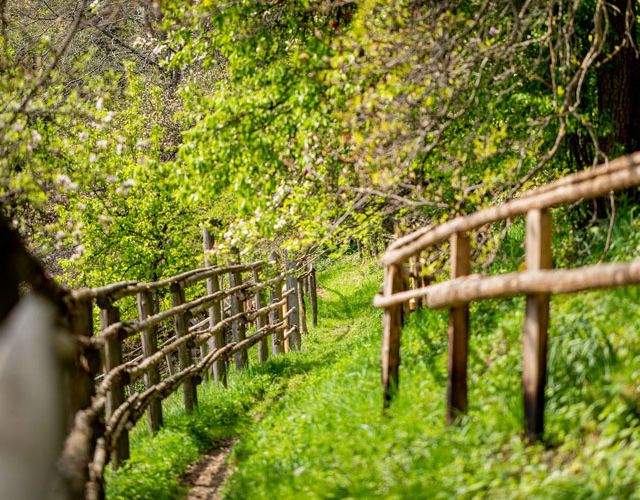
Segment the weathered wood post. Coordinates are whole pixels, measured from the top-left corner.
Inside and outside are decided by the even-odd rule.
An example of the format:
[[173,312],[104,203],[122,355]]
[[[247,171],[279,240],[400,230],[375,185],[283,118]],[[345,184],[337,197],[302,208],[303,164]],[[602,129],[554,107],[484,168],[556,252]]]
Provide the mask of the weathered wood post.
[[[118,335],[108,336],[105,343],[104,358],[104,369],[105,375],[123,363],[122,350],[122,343]],[[115,377],[112,382],[107,398],[106,407],[106,419],[108,420],[114,412],[125,400],[125,385],[121,377]],[[115,448],[111,451],[110,461],[113,469],[117,469],[130,456],[129,439],[128,431],[124,428],[117,440]],[[119,309],[110,302],[99,304],[101,308],[101,329],[103,330],[110,325],[120,321],[120,316]]]
[[310,305],[312,313],[312,323],[314,327],[318,327],[318,310],[317,293],[316,270],[312,266],[311,271],[309,278],[309,286],[310,294],[309,292],[310,301]]
[[[410,277],[410,263],[403,263],[398,266],[400,270],[401,274],[401,278],[403,282],[402,286],[402,290],[409,290],[411,286]],[[410,315],[411,311],[410,301],[406,301],[402,303],[403,313],[404,317],[408,317]]]
[[[183,383],[183,399],[186,411],[191,412],[197,404],[197,397],[196,380],[192,377],[187,377]],[[176,337],[179,338],[188,334],[188,321],[186,312],[179,312],[174,315],[174,325]],[[187,345],[183,344],[178,349],[178,354],[180,369],[182,371],[190,367],[192,363],[191,347],[187,341]],[[172,303],[174,307],[185,303],[184,289],[180,283],[173,283],[170,288],[172,299]]]
[[[154,396],[150,402],[147,412],[147,418],[149,427],[152,432],[156,432],[162,427],[163,423],[162,403],[160,397]],[[153,296],[151,291],[142,291],[137,294],[137,305],[139,320],[143,320],[153,315],[155,311]],[[143,356],[146,359],[156,353],[158,348],[157,341],[157,327],[153,326],[141,332],[141,337]],[[148,388],[160,383],[161,378],[158,365],[153,365],[146,370],[144,377],[145,387]],[[169,357],[166,362],[171,362]]]
[[[233,341],[237,343],[246,338],[246,318],[244,314],[239,318],[232,321],[232,331]],[[243,295],[243,291],[236,291],[230,296],[231,304],[231,315],[234,316],[244,312],[244,302],[242,299]],[[234,352],[234,361],[237,369],[240,370],[248,366],[248,354],[246,349]],[[235,270],[229,273],[230,289],[242,285],[242,277],[240,271]],[[239,251],[235,248],[233,251],[234,257],[232,263],[240,264]]]
[[[532,294],[527,295],[523,337],[523,388],[524,410],[526,425],[526,435],[529,440],[534,441],[542,438],[544,429],[544,393],[546,381],[547,349],[547,336],[549,321],[549,310],[550,294]],[[551,245],[552,223],[551,216],[547,210],[534,209],[528,212],[526,223],[525,248],[526,252],[525,262],[527,270],[535,270],[548,269],[552,268],[552,250]]]
[[[410,260],[410,275],[411,289],[415,290],[421,287],[420,272],[419,260],[418,257],[412,257]],[[418,309],[422,306],[422,298],[413,299],[413,309],[414,311]]]
[[296,310],[287,317],[288,329],[294,328],[293,329],[289,336],[289,345],[291,350],[294,351],[300,350],[301,344],[301,340],[299,322],[299,310],[297,290],[297,280],[294,274],[296,265],[294,261],[290,260],[285,251],[285,271],[287,272],[286,279],[286,289],[288,293],[287,298],[287,312],[294,310]]
[[[272,336],[272,354],[275,356],[284,352],[284,341],[282,328],[274,332]],[[282,300],[282,280],[278,280],[272,287],[270,291],[270,304],[274,304]],[[270,312],[269,316],[270,322],[273,326],[282,320],[282,309],[279,307]],[[270,260],[277,264],[277,254],[275,251],[270,254]]]
[[[266,362],[268,358],[268,343],[266,335],[258,341],[258,361],[262,363]],[[255,295],[255,303],[256,311],[260,309],[264,306],[263,301],[263,289],[257,289]],[[267,325],[267,320],[264,314],[259,314],[256,318],[256,332]],[[258,269],[254,267],[253,273],[254,281],[257,286],[260,282]]]
[[[229,316],[231,300],[231,297],[222,297],[219,303],[220,305],[220,320],[225,321]],[[221,337],[221,345],[224,346],[232,337],[231,333],[232,331],[232,325],[228,324],[224,325],[220,333]],[[223,358],[218,361],[224,366],[225,376],[223,384],[226,386],[230,361],[229,356],[223,356]],[[230,286],[227,286],[227,275],[225,274],[218,275],[219,286],[221,291],[227,290]],[[229,303],[225,305],[225,299]]]
[[[419,258],[418,262],[418,266],[419,278],[420,287],[426,287],[430,285],[431,280],[429,276],[425,275],[423,269],[421,260]],[[427,302],[427,298],[428,297],[424,296],[419,299],[421,307],[425,308],[428,306]]]
[[[447,423],[452,423],[458,414],[467,412],[467,370],[469,315],[469,304],[451,306],[449,314],[448,343],[448,374],[447,397],[447,409],[446,413]],[[470,243],[468,237],[461,233],[455,233],[450,240],[451,262],[451,278],[453,279],[470,274]]]
[[[91,397],[94,392],[94,380],[100,368],[100,353],[94,348],[82,347],[80,343],[76,343],[77,351],[73,357],[74,361],[67,369],[64,382],[67,399],[66,404],[68,412],[68,425],[69,429],[73,428],[77,411],[91,406]],[[63,453],[65,460],[62,465],[62,475],[70,498],[85,498],[88,494],[86,488],[90,473],[87,466],[93,456],[97,440],[104,435],[104,423],[96,420],[91,425],[90,429],[91,435],[87,443],[70,443],[67,439]],[[76,297],[71,293],[64,298],[67,309],[68,330],[71,335],[88,340],[93,336],[93,303],[91,299]],[[98,497],[104,497],[103,483],[99,481],[95,486],[96,490],[92,492]]]
[[306,275],[303,280],[303,295],[305,296],[309,296],[310,294],[310,281],[311,269],[311,265],[309,265],[307,270]]
[[299,321],[300,329],[301,333],[308,334],[308,330],[306,316],[306,306],[304,298],[304,292],[303,279],[301,278],[296,279],[297,285],[297,290],[296,290],[299,307]]
[[[382,363],[382,371],[381,375],[383,390],[383,403],[385,409],[389,406],[399,384],[400,346],[400,339],[402,326],[403,310],[402,304],[395,304],[384,309],[383,318]],[[402,276],[402,271],[399,265],[390,265],[385,268],[383,288],[383,295],[387,297],[399,292],[403,291],[404,283]]]
[[[226,368],[224,359],[220,358],[212,363],[211,372],[215,382],[226,385],[227,381],[226,376]],[[204,259],[205,267],[210,268],[215,262],[215,257],[212,258],[210,253],[213,243],[208,229],[204,226],[203,231],[203,241]],[[213,303],[208,309],[209,325],[212,328],[222,320],[222,299]],[[210,341],[210,349],[215,350],[220,349],[225,345],[224,330],[222,329],[213,335]],[[207,294],[212,294],[220,291],[220,285],[218,273],[206,279]]]
[[[68,398],[67,406],[69,411],[68,416],[69,420],[68,424],[70,429],[74,424],[75,413],[79,410],[88,407],[91,403],[91,399],[94,389],[93,371],[99,369],[99,353],[81,348],[75,357],[75,364],[70,370],[66,381]],[[91,299],[78,298],[68,295],[67,300],[69,331],[72,335],[90,339],[93,335],[93,304]]]
[[[284,345],[283,330],[279,329],[272,334],[272,354],[275,356],[284,352]],[[283,283],[280,281],[274,285],[270,291],[270,303],[273,304],[279,302],[282,298],[281,288]],[[282,312],[280,306],[270,312],[270,321],[273,326],[282,320]]]

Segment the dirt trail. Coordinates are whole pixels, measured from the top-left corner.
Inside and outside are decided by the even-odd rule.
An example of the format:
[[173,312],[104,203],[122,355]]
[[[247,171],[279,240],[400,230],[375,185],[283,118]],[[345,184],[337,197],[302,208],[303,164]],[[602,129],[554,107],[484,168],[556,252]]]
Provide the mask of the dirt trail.
[[187,500],[213,500],[221,498],[220,494],[232,470],[227,463],[227,458],[231,451],[234,440],[228,440],[221,443],[209,452],[202,456],[200,460],[189,468],[186,473],[184,479],[184,484],[191,488],[187,496]]

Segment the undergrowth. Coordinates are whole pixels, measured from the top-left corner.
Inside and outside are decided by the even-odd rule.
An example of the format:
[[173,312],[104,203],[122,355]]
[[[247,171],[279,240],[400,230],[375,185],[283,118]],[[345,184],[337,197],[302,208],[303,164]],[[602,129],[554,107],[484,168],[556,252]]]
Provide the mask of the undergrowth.
[[[304,351],[281,357],[232,377],[227,391],[205,385],[196,414],[184,417],[174,402],[167,418],[168,424],[153,440],[143,431],[134,432],[132,461],[108,481],[112,498],[169,498],[182,494],[178,479],[184,468],[213,443],[228,436],[239,436],[230,459],[235,469],[223,493],[229,498],[434,498],[483,496],[497,498],[640,498],[640,334],[640,293],[636,287],[552,297],[545,435],[543,444],[527,445],[522,438],[523,420],[521,388],[521,336],[524,313],[523,297],[472,304],[469,355],[469,413],[451,428],[445,425],[447,313],[422,309],[410,316],[403,330],[400,392],[387,412],[383,414],[379,372],[381,313],[370,305],[383,277],[378,265],[345,258],[328,264],[320,274],[320,326],[303,339]],[[630,260],[637,254],[638,224],[629,210],[614,233],[607,260]],[[596,262],[605,244],[606,231],[586,229],[597,235],[592,255],[577,259],[568,246],[556,258],[557,264]],[[514,225],[506,243],[508,267],[518,266],[522,226]]]
[[[484,496],[495,498],[640,498],[640,358],[636,357],[640,346],[640,293],[635,287],[552,298],[545,438],[542,444],[528,445],[522,440],[523,418],[521,387],[521,338],[525,299],[518,298],[472,304],[469,361],[469,412],[457,426],[445,426],[447,315],[443,312],[422,310],[410,316],[403,331],[400,391],[387,413],[383,415],[379,371],[381,314],[370,306],[371,297],[380,285],[380,273],[367,274],[355,264],[342,264],[323,274],[323,326],[316,334],[330,344],[336,329],[342,328],[350,341],[337,360],[314,371],[294,391],[286,393],[276,406],[236,444],[233,457],[238,468],[225,491],[227,498],[435,498]],[[611,260],[629,259],[635,255],[620,255],[622,233],[615,236],[607,257]],[[623,228],[639,230],[632,216],[620,221]],[[604,247],[604,235],[594,252]],[[631,234],[634,251],[637,238]],[[363,290],[369,299],[360,300]]]

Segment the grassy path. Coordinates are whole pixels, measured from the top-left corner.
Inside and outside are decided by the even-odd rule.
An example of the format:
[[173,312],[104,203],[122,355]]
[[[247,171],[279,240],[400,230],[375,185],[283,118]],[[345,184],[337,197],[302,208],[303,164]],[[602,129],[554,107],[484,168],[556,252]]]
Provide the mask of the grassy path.
[[[304,351],[274,358],[264,365],[257,365],[255,348],[249,353],[252,358],[251,369],[241,373],[230,372],[228,388],[222,389],[206,383],[199,387],[199,406],[192,415],[185,415],[182,410],[180,393],[164,403],[165,427],[153,437],[148,433],[144,420],[139,423],[132,434],[132,457],[126,465],[118,471],[107,474],[107,497],[111,499],[170,499],[186,495],[187,489],[181,478],[189,466],[197,462],[200,456],[225,444],[232,438],[240,438],[235,447],[239,451],[244,445],[243,439],[250,436],[252,431],[283,409],[282,402],[304,392],[319,380],[319,375],[344,359],[355,354],[354,349],[361,343],[367,327],[372,345],[380,324],[380,313],[371,307],[371,299],[379,287],[381,273],[377,265],[356,266],[354,261],[345,261],[320,274],[320,326],[303,339]],[[375,371],[377,356],[368,360]],[[237,451],[233,452],[231,462],[237,461]]]
[[640,351],[640,293],[634,289],[553,298],[550,342],[546,445],[525,446],[521,440],[520,347],[523,305],[521,300],[489,301],[473,308],[469,368],[470,412],[461,424],[448,429],[444,424],[444,402],[446,382],[446,314],[425,310],[411,316],[403,332],[401,392],[386,415],[382,414],[379,378],[380,314],[370,303],[381,282],[379,267],[345,259],[321,273],[320,326],[303,339],[304,351],[281,357],[232,377],[227,391],[208,386],[203,390],[197,415],[186,417],[177,410],[170,414],[167,427],[153,441],[143,432],[134,433],[134,461],[110,483],[111,498],[174,498],[181,493],[179,478],[185,467],[214,444],[237,436],[229,461],[234,470],[223,491],[226,498],[434,498],[487,496],[499,498],[560,498],[639,497],[640,459],[640,360],[636,353]]
[[550,339],[546,444],[526,447],[521,438],[520,344],[524,308],[522,299],[486,302],[472,307],[472,337],[470,343],[470,412],[459,426],[445,427],[444,403],[446,383],[447,313],[423,310],[410,317],[403,333],[401,391],[387,415],[382,415],[379,378],[380,314],[369,305],[381,281],[378,271],[347,262],[323,274],[322,326],[307,344],[308,352],[302,355],[315,364],[314,370],[299,378],[235,446],[232,456],[236,469],[225,491],[227,498],[442,498],[487,496],[493,498],[640,498],[640,361],[636,353],[640,352],[640,289],[630,289],[553,298]]

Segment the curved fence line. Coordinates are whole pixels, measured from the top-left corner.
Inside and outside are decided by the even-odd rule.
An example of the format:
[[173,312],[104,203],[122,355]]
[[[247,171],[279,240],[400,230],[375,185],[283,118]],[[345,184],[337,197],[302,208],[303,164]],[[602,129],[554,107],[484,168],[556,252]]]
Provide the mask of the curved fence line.
[[[463,233],[491,223],[526,214],[533,209],[543,210],[555,206],[603,196],[612,191],[616,191],[635,186],[640,183],[640,152],[613,160],[611,164],[598,167],[582,175],[566,177],[570,181],[548,184],[549,189],[540,188],[503,204],[464,216],[460,216],[442,224],[419,230],[402,238],[402,244],[397,247],[391,246],[382,259],[384,265],[400,264],[429,247],[446,240],[456,233]],[[591,171],[591,175],[585,174]]]
[[[311,308],[313,323],[317,325],[317,297],[315,271],[311,264],[288,260],[279,263],[273,254],[269,261],[230,264],[191,270],[169,278],[150,283],[125,281],[96,288],[71,290],[65,294],[69,327],[77,346],[76,368],[69,385],[71,423],[60,461],[60,466],[70,498],[104,498],[104,471],[109,462],[116,469],[129,457],[129,431],[146,412],[149,428],[155,432],[163,426],[162,401],[181,387],[186,412],[192,411],[197,405],[197,386],[206,378],[225,386],[230,362],[240,371],[249,365],[247,350],[258,343],[258,362],[265,362],[269,356],[300,349],[302,336],[306,331],[305,293]],[[185,290],[205,280],[205,288],[189,290],[190,300],[185,298]],[[133,296],[138,317],[122,319],[121,315],[131,314]],[[95,314],[99,317],[98,333],[93,334]],[[135,353],[133,359],[124,360],[124,351]],[[205,252],[211,246],[205,230]],[[164,338],[159,342],[161,327]],[[170,307],[162,307],[169,300]]]
[[[451,422],[467,409],[467,370],[469,315],[469,302],[524,294],[527,298],[523,335],[522,381],[526,435],[531,440],[541,439],[544,428],[544,391],[546,379],[547,335],[549,320],[549,302],[551,294],[565,293],[640,284],[640,261],[586,266],[575,269],[552,269],[551,219],[549,209],[561,205],[599,197],[640,184],[640,151],[587,170],[564,177],[502,204],[442,223],[422,228],[398,239],[389,246],[382,260],[385,270],[382,293],[374,298],[374,305],[383,308],[382,379],[385,408],[389,405],[399,384],[400,336],[404,315],[409,313],[409,301],[435,308],[449,307],[449,339],[447,401],[447,421]],[[492,276],[472,275],[469,232],[486,225],[526,214],[525,249],[525,271]],[[429,248],[448,240],[450,244],[451,280],[428,286],[428,280],[417,268],[422,253]]]

